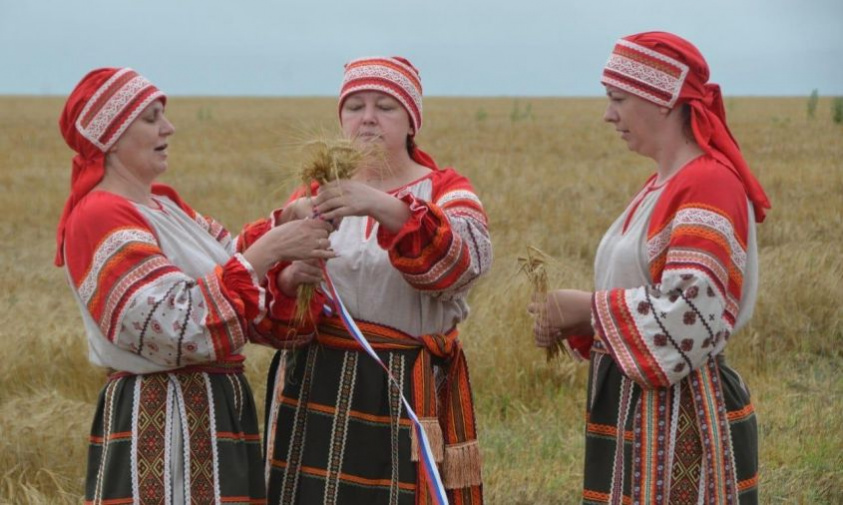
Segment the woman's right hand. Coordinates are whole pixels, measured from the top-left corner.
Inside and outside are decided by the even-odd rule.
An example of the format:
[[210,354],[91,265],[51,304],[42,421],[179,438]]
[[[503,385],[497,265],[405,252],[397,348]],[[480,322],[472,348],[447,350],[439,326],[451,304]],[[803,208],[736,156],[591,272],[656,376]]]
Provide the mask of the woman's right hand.
[[318,259],[330,259],[336,257],[336,253],[330,249],[330,241],[327,237],[333,228],[330,223],[319,219],[298,219],[277,226],[269,230],[242,253],[252,266],[259,279],[264,277],[271,266],[280,261],[288,261]]
[[593,335],[594,331],[591,325],[591,301],[592,293],[578,290],[563,289],[551,291],[545,294],[534,294],[531,302],[528,306],[528,311],[534,318],[533,331],[537,347],[548,347],[554,344],[557,340],[582,335]]

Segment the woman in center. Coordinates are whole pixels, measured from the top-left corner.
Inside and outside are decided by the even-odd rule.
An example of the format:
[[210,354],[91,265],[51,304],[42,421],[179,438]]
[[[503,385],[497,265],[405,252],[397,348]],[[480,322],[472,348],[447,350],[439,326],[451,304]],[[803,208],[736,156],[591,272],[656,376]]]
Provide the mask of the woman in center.
[[[485,212],[468,179],[450,168],[441,168],[413,142],[422,124],[422,88],[418,71],[403,57],[379,57],[354,60],[346,64],[339,100],[339,120],[345,136],[381,154],[358,170],[352,178],[314,188],[318,196],[308,201],[302,189],[292,194],[284,213],[301,218],[315,214],[340,225],[330,238],[338,257],[327,263],[327,271],[340,298],[400,387],[392,387],[383,368],[351,337],[336,314],[324,308],[333,304],[317,289],[310,316],[315,325],[299,325],[300,336],[313,333],[308,342],[275,357],[270,371],[267,398],[267,464],[269,503],[417,504],[431,501],[429,476],[419,468],[419,445],[400,397],[403,393],[424,427],[451,504],[482,504],[480,458],[467,365],[455,327],[468,316],[467,295],[477,279],[490,268],[492,256]],[[321,280],[319,266],[295,261],[280,272],[277,297],[295,297],[299,284]]]

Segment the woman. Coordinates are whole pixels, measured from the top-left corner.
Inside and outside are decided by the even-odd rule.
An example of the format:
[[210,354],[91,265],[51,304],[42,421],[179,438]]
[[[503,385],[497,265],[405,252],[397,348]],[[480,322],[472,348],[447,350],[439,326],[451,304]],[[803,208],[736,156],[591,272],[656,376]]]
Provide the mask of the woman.
[[248,338],[270,338],[281,329],[266,317],[263,277],[271,266],[281,260],[329,258],[328,224],[314,220],[294,222],[255,234],[249,249],[239,250],[224,227],[192,210],[172,188],[153,183],[167,168],[168,140],[175,130],[164,114],[166,95],[132,69],[103,68],[88,73],[69,96],[60,120],[61,133],[75,153],[70,193],[58,227],[56,265],[65,267],[87,331],[90,362],[110,370],[109,379],[101,394],[91,434],[85,496],[90,503],[175,503],[264,502],[265,488],[255,410],[251,390],[243,375],[242,348]]
[[756,299],[758,268],[755,223],[762,221],[769,202],[727,128],[720,90],[716,84],[706,84],[710,72],[704,59],[692,44],[670,33],[650,32],[619,39],[601,77],[610,101],[603,119],[613,125],[631,150],[656,161],[656,171],[601,240],[595,259],[595,293],[561,289],[529,305],[531,314],[543,314],[534,327],[538,342],[550,337],[563,338],[575,356],[590,356],[583,503],[757,503],[757,426],[748,390],[738,374],[726,364],[723,351],[732,334],[748,322]]
[[[491,266],[491,248],[484,211],[468,180],[450,168],[443,169],[415,145],[414,138],[422,124],[422,90],[418,72],[406,59],[396,58],[363,58],[347,63],[339,99],[339,121],[346,136],[383,153],[348,180],[325,184],[311,202],[295,192],[284,212],[301,217],[315,212],[327,221],[342,220],[330,240],[338,257],[327,262],[327,272],[340,298],[401,388],[391,388],[384,369],[363,351],[334,313],[320,313],[323,304],[332,305],[322,293],[315,296],[310,318],[317,323],[312,342],[276,357],[269,376],[267,433],[268,492],[271,503],[425,504],[430,497],[428,475],[419,468],[419,451],[399,395],[405,395],[424,427],[452,503],[482,503],[480,463],[467,367],[455,326],[469,315],[465,297],[479,276]],[[281,272],[276,296],[293,298],[299,285],[322,278],[318,266],[295,261]],[[301,335],[314,329],[301,327]]]

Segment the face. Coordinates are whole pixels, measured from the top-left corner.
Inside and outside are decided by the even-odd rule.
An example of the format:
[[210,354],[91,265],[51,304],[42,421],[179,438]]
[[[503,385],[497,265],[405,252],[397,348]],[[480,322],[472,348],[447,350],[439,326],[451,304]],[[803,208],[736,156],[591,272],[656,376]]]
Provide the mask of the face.
[[150,181],[167,170],[167,138],[176,131],[164,114],[164,105],[160,100],[156,100],[137,116],[114,145],[108,155],[116,159],[122,167],[131,172],[134,176],[143,181]]
[[642,155],[652,157],[657,153],[658,143],[662,129],[666,126],[666,118],[670,110],[662,107],[623,90],[606,85],[606,93],[609,101],[603,117],[604,121],[613,124],[620,134],[622,139],[626,141],[629,149]]
[[380,143],[389,152],[396,152],[402,149],[406,149],[406,137],[413,133],[409,115],[400,102],[390,95],[376,91],[360,91],[347,97],[343,103],[340,112],[340,119],[343,132],[347,137],[365,142]]

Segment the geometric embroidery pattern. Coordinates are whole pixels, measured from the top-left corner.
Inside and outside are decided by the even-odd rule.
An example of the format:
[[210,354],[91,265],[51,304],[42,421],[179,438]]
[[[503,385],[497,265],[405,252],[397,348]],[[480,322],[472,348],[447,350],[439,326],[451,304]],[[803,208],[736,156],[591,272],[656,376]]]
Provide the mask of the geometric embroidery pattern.
[[688,66],[681,62],[645,47],[622,39],[617,41],[613,51],[604,69],[601,81],[642,97],[659,105],[672,108],[678,99],[683,84],[689,70]]
[[190,463],[189,475],[190,497],[198,503],[214,503],[216,499],[214,443],[215,438],[211,431],[213,423],[209,407],[213,400],[209,397],[204,374],[177,374],[181,389],[186,417],[184,421],[187,427],[188,438],[186,450],[190,455],[188,459]]
[[392,375],[398,379],[398,385],[391,383],[389,391],[389,397],[390,415],[393,421],[390,423],[392,450],[392,469],[389,505],[397,505],[399,497],[399,440],[401,413],[401,395],[404,385],[404,374],[405,362],[404,357],[396,353],[390,353],[389,367]]
[[687,381],[681,381],[680,401],[676,430],[675,448],[673,454],[673,463],[671,471],[671,486],[669,503],[679,505],[694,505],[698,503],[698,495],[700,479],[702,472],[702,447],[697,424],[691,390]]
[[154,375],[138,377],[140,393],[137,405],[137,429],[136,456],[138,487],[138,497],[143,504],[165,504],[165,494],[168,484],[165,480],[165,436],[167,413],[168,377],[164,374],[154,374]]
[[338,389],[336,412],[333,422],[325,481],[325,505],[337,503],[339,491],[339,478],[342,471],[342,464],[345,453],[345,448],[352,400],[357,369],[357,363],[360,353],[352,352],[345,352],[344,357],[340,383]]
[[304,450],[304,440],[306,429],[307,406],[309,402],[309,396],[314,374],[313,370],[318,350],[317,346],[308,346],[305,373],[295,414],[288,455],[287,456],[286,467],[283,477],[281,493],[281,503],[294,503]]

